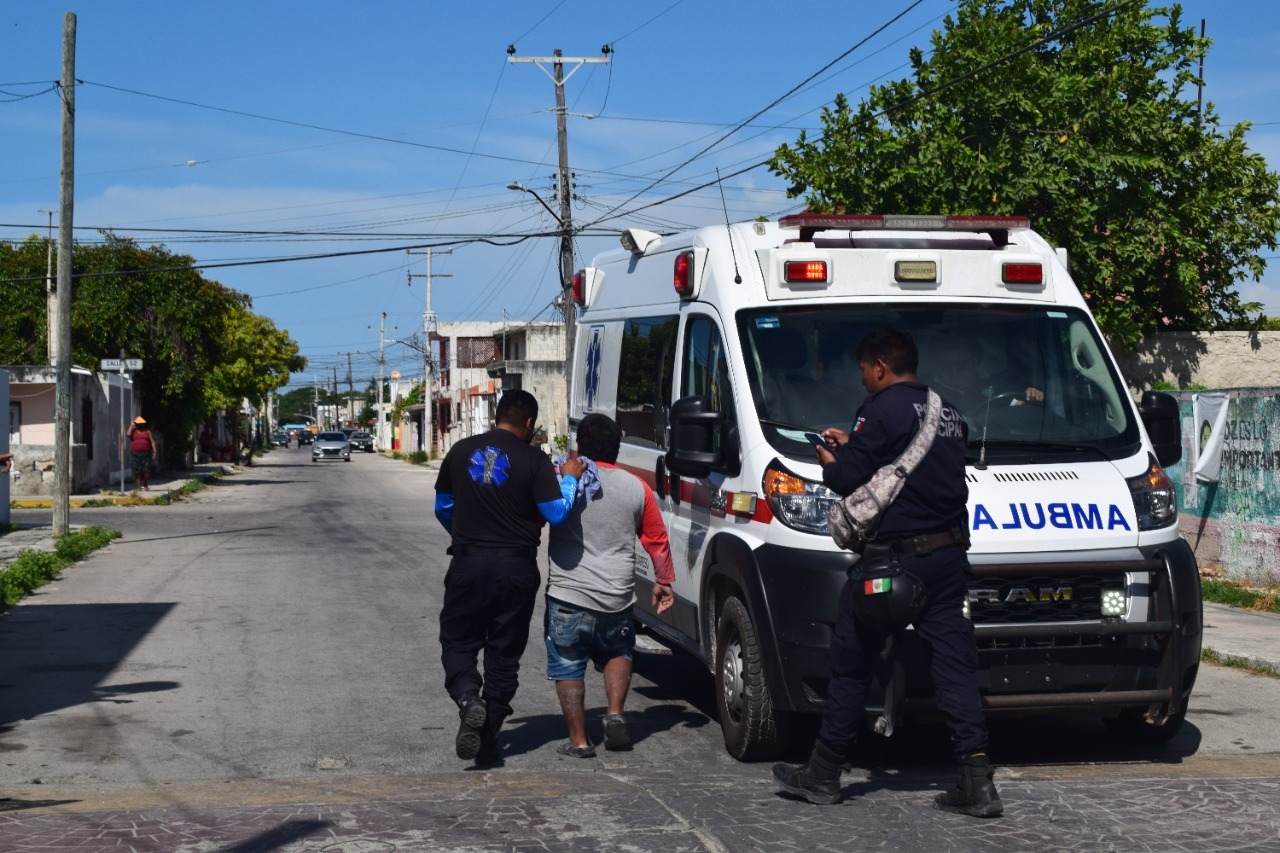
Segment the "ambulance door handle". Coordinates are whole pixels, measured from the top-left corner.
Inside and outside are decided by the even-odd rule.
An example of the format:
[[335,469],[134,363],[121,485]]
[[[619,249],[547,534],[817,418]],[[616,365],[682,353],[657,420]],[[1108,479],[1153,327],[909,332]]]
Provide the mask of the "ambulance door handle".
[[655,464],[655,477],[654,490],[658,498],[665,498],[667,495],[665,462],[664,457],[659,456]]

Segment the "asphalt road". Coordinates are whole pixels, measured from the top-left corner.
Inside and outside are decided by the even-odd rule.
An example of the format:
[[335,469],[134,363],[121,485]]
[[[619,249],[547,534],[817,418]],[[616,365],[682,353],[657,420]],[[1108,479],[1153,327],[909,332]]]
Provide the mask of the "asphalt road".
[[[221,808],[243,808],[281,800],[316,802],[336,784],[353,800],[391,799],[391,791],[426,790],[432,802],[477,796],[619,797],[643,800],[689,834],[692,849],[770,849],[769,831],[818,848],[848,834],[831,817],[849,812],[815,809],[774,797],[767,765],[741,765],[725,754],[714,712],[711,678],[697,661],[683,655],[640,653],[628,707],[635,750],[584,761],[555,754],[564,729],[535,625],[499,767],[476,772],[452,755],[457,712],[443,691],[436,636],[447,537],[431,515],[435,472],[375,455],[357,454],[351,463],[312,464],[306,451],[276,450],[254,465],[168,507],[119,507],[73,510],[72,523],[112,526],[125,534],[0,619],[0,789],[36,817],[54,822],[66,791],[130,792],[128,803],[171,803],[181,789]],[[1174,742],[1157,748],[1116,743],[1096,720],[1041,718],[994,721],[992,748],[1006,800],[1037,801],[1036,814],[1073,813],[1111,825],[1165,834],[1151,810],[1176,800],[1193,778],[1208,791],[1191,796],[1196,809],[1222,796],[1215,821],[1239,821],[1241,835],[1220,835],[1212,850],[1280,840],[1275,794],[1280,790],[1280,680],[1203,666],[1186,725]],[[871,736],[846,780],[852,795],[888,791],[879,848],[918,849],[910,839],[894,834],[904,803],[928,802],[919,789],[949,785],[954,774],[944,730],[921,726],[889,741]],[[983,824],[987,841],[1008,832],[1003,849],[1076,849],[1050,832],[1028,839],[1024,823]],[[597,740],[603,689],[588,675],[588,728]],[[962,821],[928,843],[961,850],[973,821]],[[710,797],[705,825],[679,813],[679,798]],[[1115,829],[1110,844],[1079,849],[1211,849],[1203,846],[1126,846],[1124,832]],[[307,849],[282,836],[277,843],[233,849]],[[13,510],[14,521],[37,521],[49,510]],[[739,818],[757,827],[740,838],[732,834]],[[1202,821],[1189,806],[1181,819],[1192,828]],[[4,843],[6,824],[0,820],[0,849],[29,849]],[[332,849],[429,849],[437,845]],[[125,808],[105,794],[102,808]],[[794,760],[808,754],[803,734]],[[1121,800],[1133,811],[1113,814]]]

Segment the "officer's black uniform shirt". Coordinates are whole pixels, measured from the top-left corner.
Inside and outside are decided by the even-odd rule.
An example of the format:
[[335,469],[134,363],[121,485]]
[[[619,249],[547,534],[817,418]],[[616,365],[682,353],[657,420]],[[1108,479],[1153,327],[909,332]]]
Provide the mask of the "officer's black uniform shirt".
[[536,505],[561,500],[561,488],[551,461],[543,451],[528,444],[507,430],[494,429],[489,432],[459,440],[450,450],[443,463],[435,486],[437,493],[452,494],[454,498],[451,532],[453,545],[500,547],[525,546],[536,547],[540,544],[540,530],[544,520]]
[[[967,426],[958,411],[944,399],[937,436],[930,450],[907,480],[898,496],[883,514],[877,533],[879,541],[947,530],[959,523],[966,523],[967,486],[965,472]],[[868,481],[879,468],[896,460],[914,437],[924,417],[927,401],[927,385],[917,382],[899,382],[866,397],[858,410],[846,444],[837,450],[835,461],[823,467],[823,482],[839,495],[846,496]]]

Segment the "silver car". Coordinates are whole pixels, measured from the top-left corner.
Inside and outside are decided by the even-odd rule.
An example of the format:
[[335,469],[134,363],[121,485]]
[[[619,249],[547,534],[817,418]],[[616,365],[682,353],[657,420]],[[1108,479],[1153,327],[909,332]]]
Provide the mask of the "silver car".
[[322,460],[335,460],[350,461],[351,453],[346,435],[339,431],[329,431],[318,433],[312,446],[312,462],[318,462]]

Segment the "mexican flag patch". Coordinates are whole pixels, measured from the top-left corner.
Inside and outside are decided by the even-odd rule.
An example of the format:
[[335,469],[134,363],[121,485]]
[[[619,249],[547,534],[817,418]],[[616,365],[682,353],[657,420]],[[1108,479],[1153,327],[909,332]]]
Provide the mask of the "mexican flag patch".
[[886,578],[869,579],[864,582],[864,594],[869,595],[889,592],[891,589],[891,578],[885,577]]

